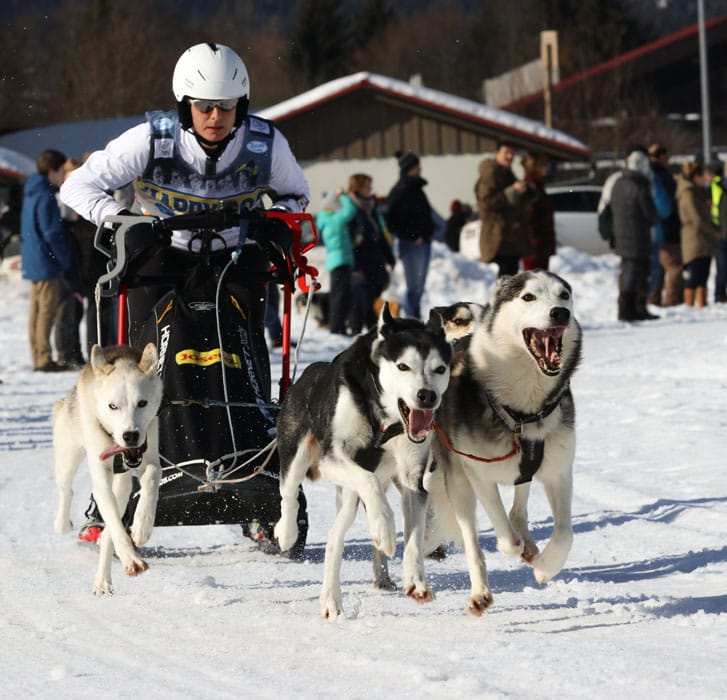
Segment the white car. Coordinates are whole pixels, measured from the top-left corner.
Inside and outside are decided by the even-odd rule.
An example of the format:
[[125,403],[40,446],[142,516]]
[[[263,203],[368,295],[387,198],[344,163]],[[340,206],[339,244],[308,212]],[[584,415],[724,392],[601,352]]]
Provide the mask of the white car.
[[607,242],[603,240],[598,231],[597,207],[601,196],[602,187],[594,185],[548,186],[546,190],[553,203],[557,246],[568,246],[585,253],[592,255],[601,255],[613,252]]

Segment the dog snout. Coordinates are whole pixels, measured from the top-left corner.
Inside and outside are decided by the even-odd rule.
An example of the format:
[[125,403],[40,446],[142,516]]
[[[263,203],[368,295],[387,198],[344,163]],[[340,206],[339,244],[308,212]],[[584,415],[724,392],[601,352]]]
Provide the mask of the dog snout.
[[417,393],[417,398],[419,403],[419,407],[425,409],[433,408],[436,404],[437,400],[437,393],[432,390],[421,388]]
[[570,312],[567,308],[561,307],[553,307],[550,311],[550,318],[554,320],[558,325],[567,325],[569,321],[570,316]]
[[122,435],[122,437],[127,446],[132,447],[137,447],[139,440],[139,431],[125,431]]

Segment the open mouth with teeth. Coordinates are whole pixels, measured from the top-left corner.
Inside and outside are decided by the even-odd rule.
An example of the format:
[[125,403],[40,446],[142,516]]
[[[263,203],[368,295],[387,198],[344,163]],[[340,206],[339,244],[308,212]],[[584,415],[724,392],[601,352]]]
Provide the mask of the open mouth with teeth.
[[114,444],[106,448],[99,456],[101,461],[121,453],[124,464],[128,468],[137,468],[141,463],[143,455],[147,448],[146,440],[141,446],[133,447],[124,447]]
[[398,404],[399,409],[405,428],[408,439],[415,443],[421,443],[426,437],[430,430],[433,419],[433,411],[420,409],[411,408],[400,398]]
[[562,340],[565,330],[565,326],[559,326],[543,330],[534,328],[528,328],[523,331],[523,336],[527,347],[542,372],[549,376],[554,376],[560,373],[562,366]]

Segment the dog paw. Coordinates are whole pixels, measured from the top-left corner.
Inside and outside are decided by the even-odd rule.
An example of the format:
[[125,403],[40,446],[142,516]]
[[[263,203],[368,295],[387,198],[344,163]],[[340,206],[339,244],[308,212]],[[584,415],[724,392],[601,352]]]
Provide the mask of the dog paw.
[[139,547],[142,546],[148,542],[152,534],[153,526],[146,523],[137,525],[135,522],[130,532],[131,539],[135,546]]
[[376,576],[373,581],[373,588],[380,590],[393,592],[397,590],[397,586],[395,582],[387,575],[386,576],[380,575],[382,576]]
[[394,556],[396,549],[396,532],[393,513],[389,507],[388,513],[382,513],[377,517],[373,515],[369,518],[369,527],[373,545],[389,557]]
[[470,615],[479,617],[490,607],[491,607],[494,601],[491,593],[489,590],[485,593],[471,595],[468,601],[466,608],[467,611]]
[[508,556],[513,556],[520,557],[524,550],[524,545],[522,540],[518,538],[498,538],[496,544],[498,551]]
[[274,527],[274,535],[278,542],[281,552],[287,551],[293,547],[298,537],[298,528],[295,520],[282,517]]
[[93,596],[113,596],[113,590],[111,581],[107,579],[102,579],[96,581],[92,590]]
[[321,606],[321,615],[323,619],[331,621],[337,620],[343,613],[342,599],[341,595],[327,594],[324,592],[321,596],[320,600]]
[[417,585],[411,584],[404,591],[407,597],[419,604],[431,602],[435,599],[434,593],[429,587],[424,584]]
[[143,560],[139,559],[134,559],[124,565],[124,570],[127,575],[133,577],[137,576],[145,572],[149,568],[147,564]]
[[54,525],[54,529],[57,534],[65,534],[71,531],[73,526],[72,522],[69,519],[60,518],[55,521]]

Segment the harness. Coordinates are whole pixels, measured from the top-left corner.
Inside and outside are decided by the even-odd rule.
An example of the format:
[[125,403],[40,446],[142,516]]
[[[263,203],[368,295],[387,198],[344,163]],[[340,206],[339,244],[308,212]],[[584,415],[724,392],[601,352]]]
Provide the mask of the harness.
[[137,196],[144,208],[161,217],[202,212],[235,202],[238,207],[251,209],[259,205],[263,195],[268,192],[271,170],[274,127],[272,122],[249,115],[245,118],[243,139],[238,152],[230,165],[221,171],[217,170],[217,160],[213,157],[207,157],[204,175],[198,172],[180,157],[180,126],[176,112],[154,111],[146,114],[150,129],[150,154],[145,170],[134,182]]
[[[506,454],[491,458],[465,453],[454,448],[443,429],[438,424],[432,424],[432,428],[440,435],[446,448],[455,453],[473,460],[485,463],[491,463],[503,461],[520,454],[519,475],[513,485],[529,483],[542,464],[544,453],[544,440],[530,440],[522,437],[524,425],[539,422],[551,414],[559,405],[569,386],[567,382],[561,391],[554,400],[544,405],[539,412],[530,414],[523,413],[504,405],[498,404],[489,392],[485,391],[485,396],[494,413],[504,425],[510,429],[513,435],[512,449]],[[512,427],[507,419],[512,420]]]

